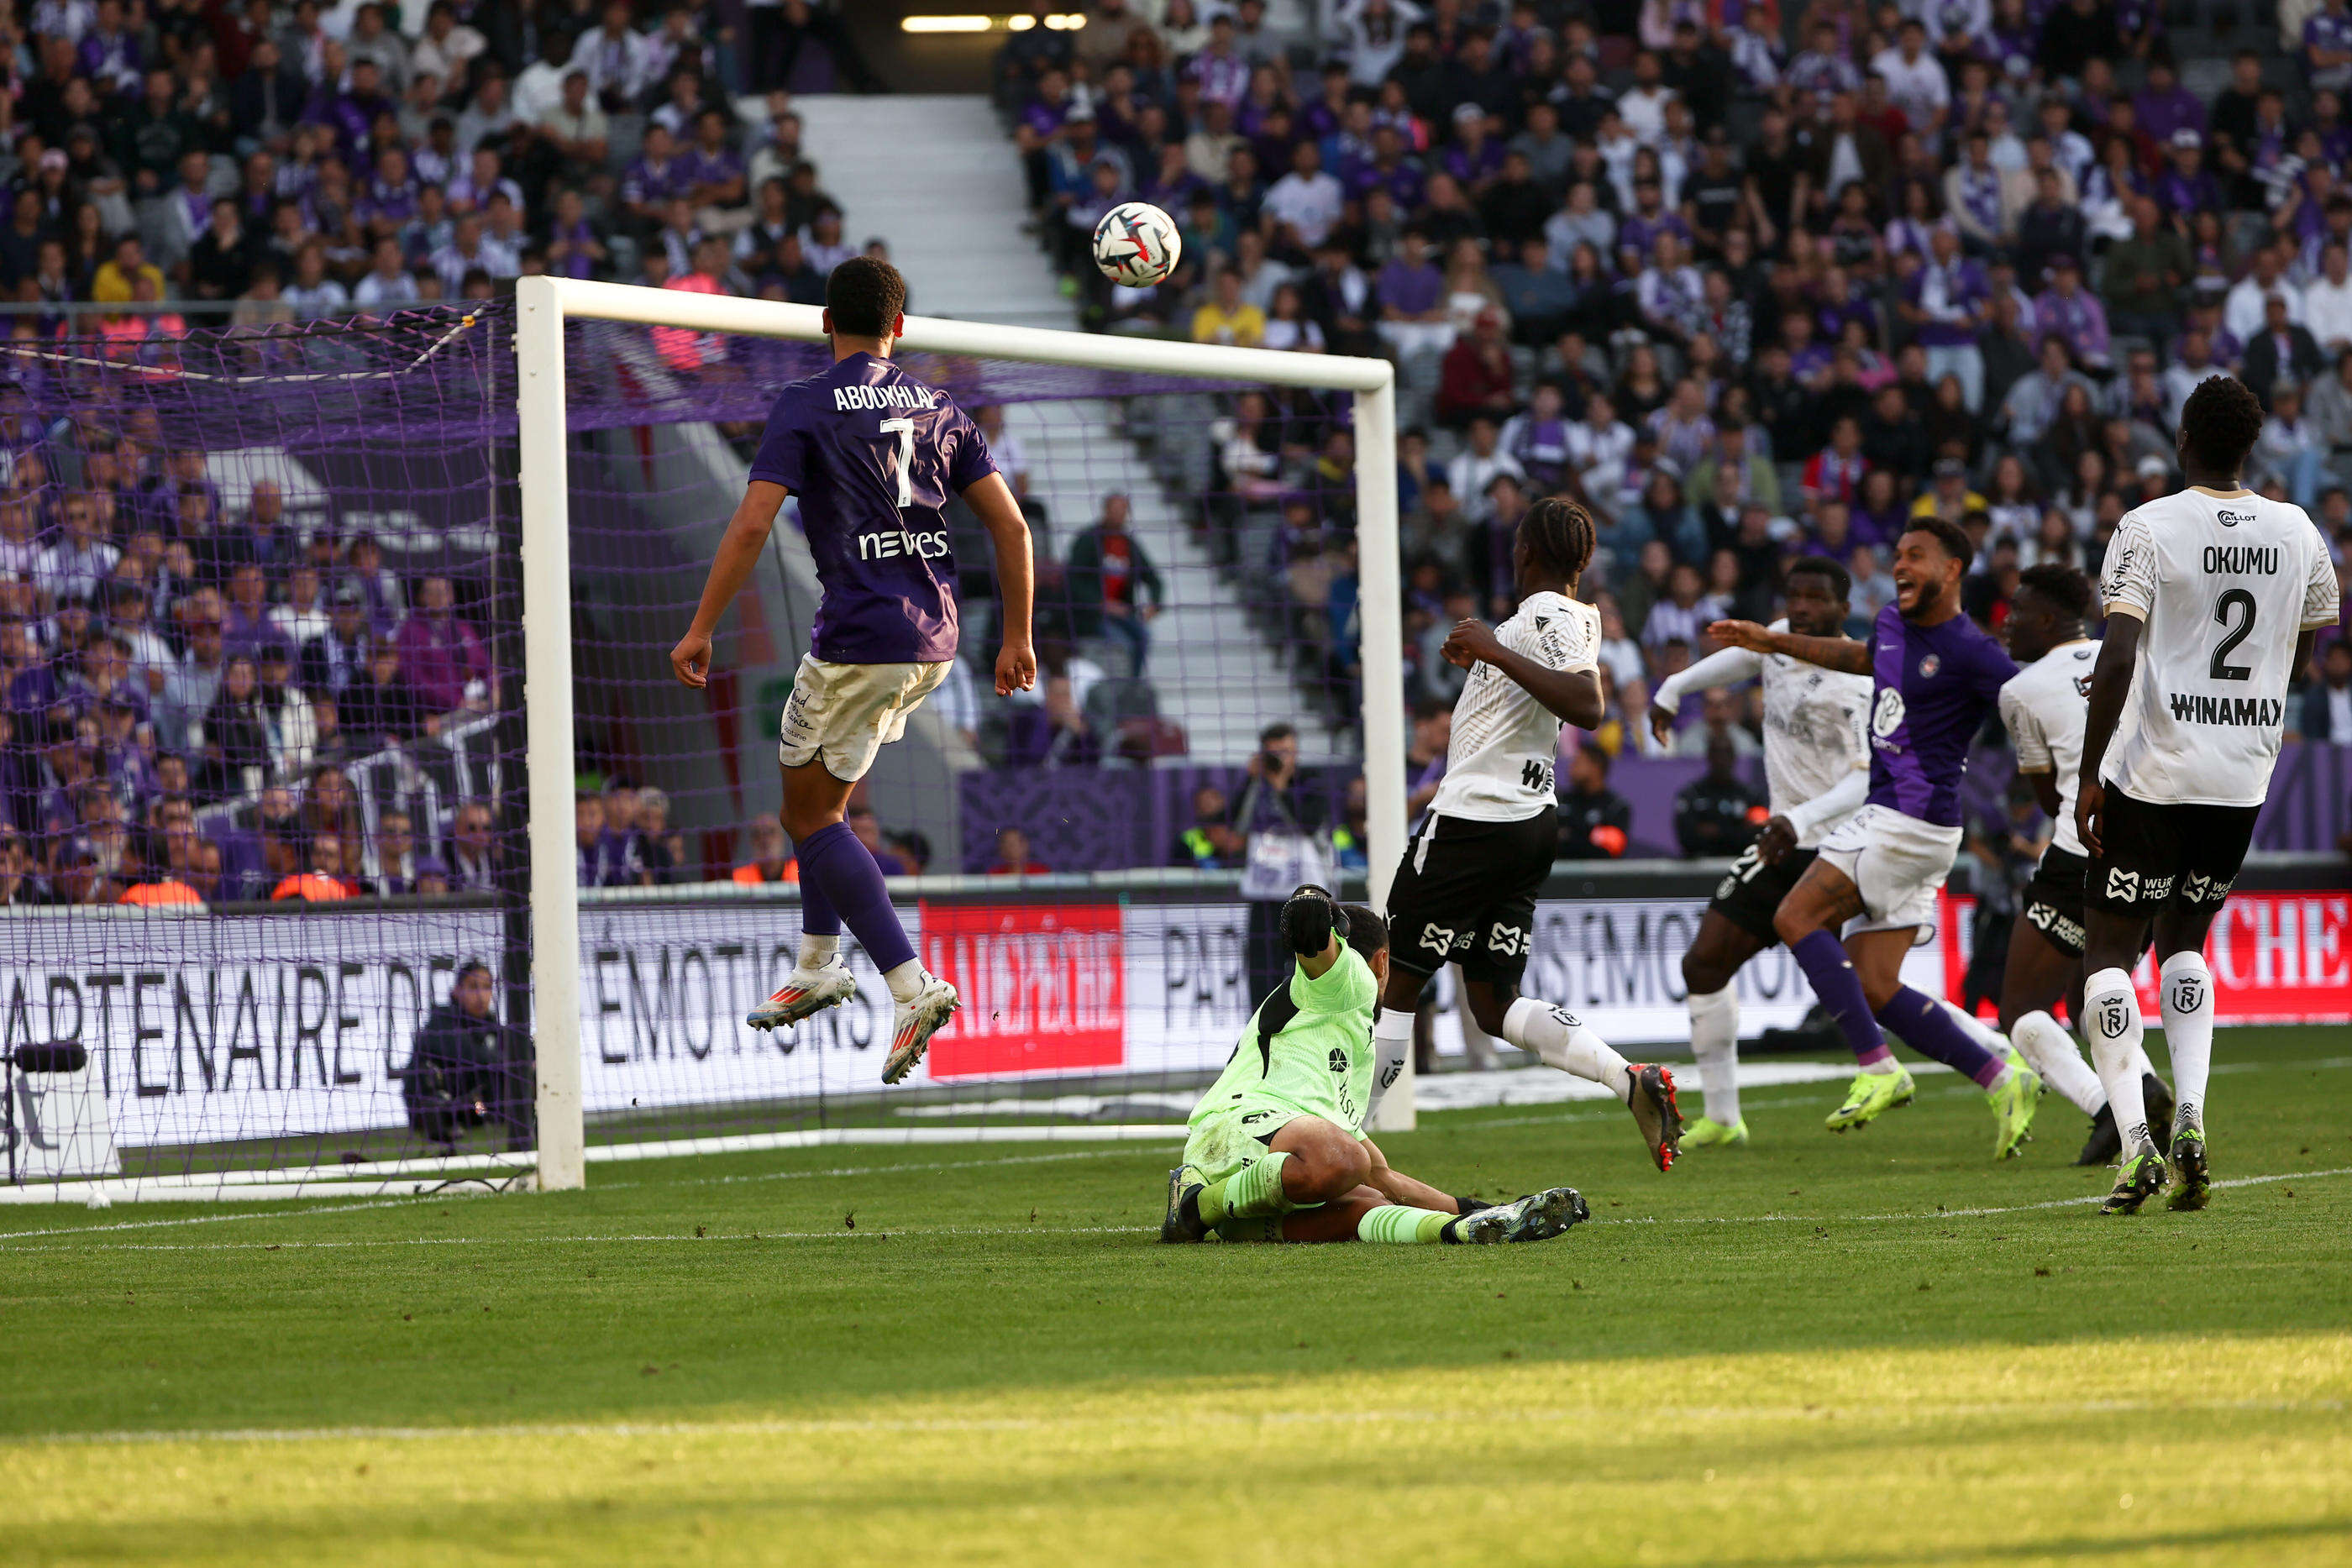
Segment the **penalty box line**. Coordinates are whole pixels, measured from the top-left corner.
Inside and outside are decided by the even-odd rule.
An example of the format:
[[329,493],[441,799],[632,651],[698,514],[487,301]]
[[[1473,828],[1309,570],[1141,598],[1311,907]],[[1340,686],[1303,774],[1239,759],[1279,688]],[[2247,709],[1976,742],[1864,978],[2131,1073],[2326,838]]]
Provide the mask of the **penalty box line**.
[[[1022,1236],[1117,1236],[1155,1234],[1156,1226],[1008,1226],[1004,1227],[935,1227],[870,1230],[757,1231],[698,1236],[688,1233],[655,1233],[454,1238],[395,1238],[284,1241],[158,1242],[107,1242],[0,1248],[0,1255],[80,1250],[154,1252],[314,1250],[418,1248],[706,1244],[776,1241],[877,1241]],[[1597,1226],[1880,1223],[1986,1218],[2075,1207],[2102,1201],[2105,1195],[2097,1194],[2021,1205],[1864,1215],[1811,1216],[1780,1214],[1600,1218],[1586,1223]],[[2352,1176],[2352,1166],[2331,1169],[2269,1174],[2222,1179],[2210,1184],[2217,1190]]]

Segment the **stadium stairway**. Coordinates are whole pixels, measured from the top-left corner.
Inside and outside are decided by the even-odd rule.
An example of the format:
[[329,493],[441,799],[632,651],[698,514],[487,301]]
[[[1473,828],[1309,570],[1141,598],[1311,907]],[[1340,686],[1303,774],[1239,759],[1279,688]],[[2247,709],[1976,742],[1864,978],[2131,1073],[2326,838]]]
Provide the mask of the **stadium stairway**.
[[[852,238],[882,237],[907,279],[915,313],[1069,330],[1076,318],[1036,243],[1022,228],[1026,199],[1019,163],[986,99],[980,95],[806,96],[794,104],[803,117],[803,146],[828,189],[849,208]],[[1220,575],[1187,525],[1190,505],[1170,495],[1108,403],[1074,401],[1009,407],[1006,424],[1025,446],[1034,496],[1050,509],[1046,538],[1057,558],[1097,514],[1102,496],[1124,491],[1134,504],[1133,530],[1161,571],[1171,608],[1156,622],[1149,674],[1163,717],[1183,727],[1193,761],[1238,763],[1255,752],[1258,729],[1279,718],[1299,725],[1302,754],[1316,760],[1339,752],[1331,729],[1311,710],[1288,665],[1254,625],[1234,584]],[[1124,664],[1106,653],[1106,673],[1123,676]],[[1196,434],[1205,455],[1209,435],[1204,424]]]

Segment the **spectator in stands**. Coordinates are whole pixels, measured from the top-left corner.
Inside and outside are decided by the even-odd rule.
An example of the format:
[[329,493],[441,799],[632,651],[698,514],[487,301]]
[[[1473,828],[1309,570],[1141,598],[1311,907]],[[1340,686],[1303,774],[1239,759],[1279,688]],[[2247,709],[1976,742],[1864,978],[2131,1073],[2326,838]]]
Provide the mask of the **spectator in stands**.
[[672,827],[668,821],[670,803],[667,793],[649,786],[637,791],[636,814],[640,858],[650,885],[673,885],[696,880],[686,852],[684,834]]
[[911,874],[911,867],[883,841],[878,818],[870,805],[860,802],[852,804],[845,814],[845,820],[852,831],[875,857],[885,876],[902,876]]
[[337,698],[341,727],[362,754],[402,744],[418,734],[425,725],[427,712],[404,673],[398,650],[387,642],[371,647],[364,679],[349,685]]
[[1126,645],[1131,676],[1139,679],[1144,675],[1150,646],[1149,622],[1160,613],[1165,594],[1155,562],[1129,529],[1130,503],[1123,492],[1106,495],[1097,524],[1073,538],[1065,566],[1073,633],[1079,638],[1108,637]]
[[2339,637],[2328,644],[2320,662],[2321,678],[2307,685],[2301,703],[2299,733],[2305,741],[2352,742],[2352,643]]
[[575,796],[575,852],[578,887],[597,888],[642,885],[642,867],[628,855],[631,841],[608,836],[604,800],[601,795],[583,790]]
[[1242,864],[1246,848],[1242,835],[1231,823],[1226,793],[1211,784],[1195,788],[1192,797],[1192,821],[1178,833],[1170,856],[1170,864],[1199,870],[1235,869]]
[[1559,808],[1560,838],[1559,854],[1567,860],[1623,858],[1630,841],[1632,813],[1630,803],[1609,788],[1611,759],[1606,750],[1591,741],[1580,744],[1571,758],[1568,771],[1569,789],[1562,794]]
[[523,1032],[497,1019],[494,977],[488,966],[475,960],[459,968],[447,1000],[435,1006],[415,1040],[409,1062],[402,1071],[403,1092],[411,1126],[420,1135],[448,1149],[472,1126],[495,1124],[505,1128],[510,1152],[534,1147],[535,1076],[530,1041]]
[[375,874],[368,880],[371,891],[386,897],[416,894],[419,859],[411,816],[404,810],[395,807],[383,811],[378,818],[374,847]]
[[1675,833],[1683,853],[1688,859],[1734,856],[1753,839],[1766,811],[1760,794],[1736,773],[1736,754],[1728,739],[1719,736],[1709,738],[1706,748],[1706,772],[1677,793],[1675,807]]
[[309,841],[307,868],[280,879],[268,896],[274,901],[291,900],[310,902],[337,901],[359,895],[358,885],[346,875],[342,840],[334,834],[317,834]]
[[403,622],[397,638],[400,669],[429,713],[448,713],[468,706],[488,706],[489,666],[487,649],[472,624],[455,614],[453,587],[447,576],[435,575],[425,578],[419,592],[417,612]]
[[453,889],[470,892],[492,891],[497,886],[499,852],[492,832],[492,818],[489,806],[482,800],[461,801],[453,815],[449,872]]
[[990,875],[1028,875],[1045,874],[1049,869],[1032,855],[1026,833],[1017,826],[1007,825],[999,829],[994,839],[994,855],[985,873]]
[[797,860],[790,852],[779,820],[765,816],[752,820],[748,830],[752,858],[732,869],[731,881],[740,883],[751,884],[799,882]]
[[331,598],[327,631],[306,641],[300,648],[299,685],[308,692],[339,699],[353,687],[370,680],[372,634],[369,628],[365,592],[359,583],[346,580],[336,586]]

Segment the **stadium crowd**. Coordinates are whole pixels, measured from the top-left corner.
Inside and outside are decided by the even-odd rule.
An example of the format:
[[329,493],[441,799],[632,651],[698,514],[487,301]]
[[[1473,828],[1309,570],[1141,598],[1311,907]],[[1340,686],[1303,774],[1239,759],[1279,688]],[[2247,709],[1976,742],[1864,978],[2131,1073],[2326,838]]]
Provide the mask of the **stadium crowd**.
[[[1083,30],[1016,32],[999,57],[999,99],[1027,175],[1036,233],[1098,329],[1392,359],[1399,367],[1408,697],[1424,724],[1460,690],[1437,650],[1456,618],[1508,612],[1512,527],[1534,497],[1561,494],[1591,508],[1601,546],[1582,589],[1601,608],[1611,714],[1562,773],[1604,792],[1608,759],[1631,753],[1706,757],[1719,785],[1759,742],[1756,695],[1689,695],[1663,742],[1643,718],[1658,683],[1710,650],[1704,628],[1724,615],[1769,619],[1785,563],[1815,553],[1849,567],[1857,631],[1894,595],[1889,554],[1906,517],[1934,514],[1964,527],[1977,549],[1967,607],[1997,626],[2024,567],[2060,560],[2095,574],[2125,512],[2179,486],[2172,436],[2182,400],[2208,374],[2242,373],[2270,410],[2252,482],[2309,508],[2343,559],[2352,552],[2351,123],[2352,17],[2338,1],[2293,0],[2258,21],[2158,0],[1334,0],[1318,33],[1275,32],[1261,0],[1095,0]],[[1352,713],[1357,661],[1350,444],[1344,399],[1276,391],[1225,398],[1213,428],[1203,534],[1335,718]],[[1089,265],[1087,235],[1111,204],[1152,202],[1179,220],[1183,264],[1158,288],[1114,287]],[[2305,700],[2288,717],[2310,738],[2352,739],[2337,703]],[[1685,850],[1720,849],[1727,795],[1695,802]]]
[[[45,0],[0,13],[0,290],[14,302],[12,339],[99,338],[116,361],[224,314],[238,328],[498,294],[535,271],[810,301],[842,255],[841,214],[803,158],[785,82],[821,55],[835,85],[873,86],[832,4],[749,6],[739,30],[714,5],[477,3],[198,5],[172,0]],[[11,447],[0,494],[0,904],[435,893],[490,886],[500,858],[487,801],[423,789],[447,734],[488,712],[497,685],[484,633],[457,610],[464,582],[392,571],[373,538],[289,522],[278,487],[261,478],[230,507],[204,453],[84,419]],[[689,875],[662,796],[622,782],[581,807],[601,820],[581,862],[583,883],[657,882]]]
[[422,787],[455,732],[486,724],[498,684],[484,635],[460,612],[450,576],[394,574],[373,537],[296,528],[277,481],[257,476],[231,508],[201,449],[160,446],[147,431],[109,431],[85,419],[16,454],[0,497],[0,903],[166,903],[250,897],[329,898],[488,888],[496,874],[489,808]]

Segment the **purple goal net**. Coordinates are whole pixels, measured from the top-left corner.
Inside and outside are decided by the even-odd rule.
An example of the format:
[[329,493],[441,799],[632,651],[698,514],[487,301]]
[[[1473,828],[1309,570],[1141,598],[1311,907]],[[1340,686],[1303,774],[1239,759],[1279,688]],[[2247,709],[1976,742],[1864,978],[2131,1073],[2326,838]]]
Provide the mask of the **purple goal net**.
[[910,354],[908,367],[976,413],[1030,520],[1039,570],[1039,690],[1004,699],[990,685],[1000,627],[987,537],[968,513],[950,517],[962,594],[964,657],[853,799],[852,825],[882,862],[927,963],[964,988],[968,1005],[912,1084],[883,1094],[877,1076],[889,1000],[868,971],[860,1000],[772,1038],[740,1023],[786,966],[797,930],[797,866],[778,825],[774,736],[815,607],[816,578],[788,510],[756,580],[722,625],[709,688],[682,689],[667,671],[775,390],[826,362],[820,346],[653,327],[575,322],[567,350],[575,741],[568,759],[525,756],[512,311],[499,304],[114,343],[17,333],[0,347],[0,1017],[11,1186],[116,1175],[152,1196],[262,1196],[302,1183],[501,1179],[530,1164],[534,1056],[524,800],[533,764],[568,768],[573,788],[583,1089],[592,1152],[839,1128],[919,1138],[1006,1124],[1052,1129],[1178,1121],[1276,971],[1269,919],[1242,891],[1253,841],[1295,841],[1339,877],[1363,863],[1349,398]]

